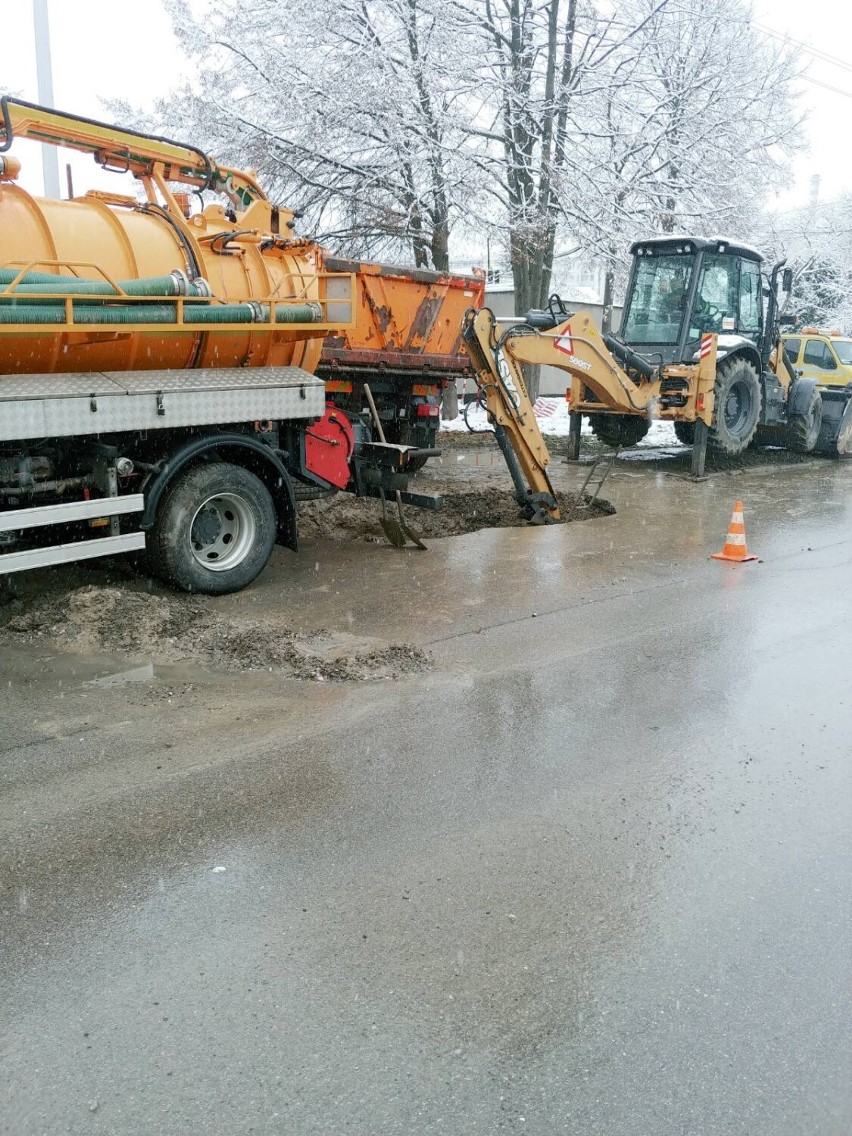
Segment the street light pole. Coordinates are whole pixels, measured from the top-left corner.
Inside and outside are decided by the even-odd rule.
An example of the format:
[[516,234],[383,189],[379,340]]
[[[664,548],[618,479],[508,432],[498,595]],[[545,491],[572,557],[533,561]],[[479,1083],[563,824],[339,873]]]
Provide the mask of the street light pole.
[[[54,102],[48,7],[47,0],[33,0],[33,15],[36,55],[38,100],[41,105],[53,108]],[[42,145],[42,153],[44,192],[46,197],[58,199],[60,195],[58,152],[56,146]]]

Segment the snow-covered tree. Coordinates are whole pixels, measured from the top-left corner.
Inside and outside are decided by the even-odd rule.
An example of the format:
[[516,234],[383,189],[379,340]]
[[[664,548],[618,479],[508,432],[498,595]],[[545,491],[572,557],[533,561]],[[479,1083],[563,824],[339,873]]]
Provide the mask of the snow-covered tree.
[[269,193],[306,214],[306,226],[340,251],[402,257],[420,266],[448,267],[449,229],[468,193],[457,156],[460,144],[452,113],[453,52],[437,0],[338,0],[333,4],[295,0],[257,0],[241,9],[238,21],[231,10],[203,1],[190,8],[181,0],[166,0],[183,50],[198,64],[196,83],[158,104],[159,121],[216,152],[225,161],[255,167]]
[[778,259],[786,259],[794,274],[793,292],[787,305],[787,312],[794,316],[798,326],[816,325],[828,329],[839,329],[845,334],[852,334],[852,194],[847,193],[832,201],[814,201],[805,207],[766,215],[761,228],[761,246]]
[[623,0],[618,17],[638,31],[610,56],[611,82],[601,86],[598,101],[584,109],[590,118],[577,125],[589,136],[593,162],[574,171],[583,183],[576,199],[587,204],[575,221],[582,242],[607,264],[605,308],[611,308],[613,288],[631,241],[646,235],[676,231],[705,236],[721,232],[747,240],[753,237],[756,220],[768,193],[789,181],[787,160],[798,146],[799,130],[792,87],[795,75],[785,51],[759,35],[742,0],[669,0],[662,6],[651,0]]
[[513,271],[517,310],[544,305],[549,294],[554,256],[572,247],[606,262],[608,302],[632,239],[651,233],[688,229],[699,234],[723,230],[746,240],[765,195],[783,181],[798,129],[791,91],[795,76],[783,51],[757,34],[745,0],[580,0],[316,0],[251,0],[237,19],[210,0],[166,0],[181,42],[198,67],[196,84],[159,104],[159,125],[213,151],[225,161],[255,167],[272,195],[305,212],[305,226],[338,251],[406,258],[421,266],[448,267],[451,246],[490,236],[503,244]]

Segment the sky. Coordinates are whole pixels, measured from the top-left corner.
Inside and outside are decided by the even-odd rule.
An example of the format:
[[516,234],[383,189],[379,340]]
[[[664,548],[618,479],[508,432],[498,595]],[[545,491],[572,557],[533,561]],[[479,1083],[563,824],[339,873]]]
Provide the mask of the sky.
[[[189,66],[174,37],[161,0],[49,0],[55,105],[59,108],[94,118],[109,118],[101,99],[124,98],[142,108],[190,78]],[[771,203],[783,210],[808,202],[813,174],[820,175],[820,199],[831,199],[852,187],[852,150],[848,143],[848,123],[852,115],[852,6],[833,0],[810,0],[805,9],[798,0],[760,0],[753,5],[757,24],[777,35],[791,37],[796,54],[808,64],[808,81],[802,84],[801,108],[809,114],[805,129],[811,152],[797,156],[792,165],[794,186]],[[30,101],[38,101],[31,0],[0,0],[4,50],[0,64],[0,91],[11,91]],[[117,188],[115,176],[100,173],[89,158],[73,156],[74,193],[91,188]],[[22,184],[33,193],[42,192],[40,147],[16,143],[15,152],[25,164]],[[66,154],[61,157],[60,180],[64,189]]]

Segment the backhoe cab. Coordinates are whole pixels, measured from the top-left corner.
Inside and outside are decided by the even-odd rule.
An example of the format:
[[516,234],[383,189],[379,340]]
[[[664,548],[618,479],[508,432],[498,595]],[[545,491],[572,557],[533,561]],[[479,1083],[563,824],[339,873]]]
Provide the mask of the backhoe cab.
[[848,453],[852,447],[852,403],[847,389],[818,389],[815,381],[799,377],[783,350],[779,336],[779,291],[790,291],[790,274],[780,262],[765,280],[760,254],[746,246],[723,239],[668,237],[636,242],[620,337],[600,332],[590,312],[569,313],[557,296],[552,298],[548,310],[530,312],[498,337],[489,325],[495,319],[487,308],[477,317],[480,349],[490,342],[491,352],[480,350],[474,364],[481,378],[486,361],[495,386],[509,377],[514,386],[522,385],[522,367],[528,363],[555,366],[572,375],[570,457],[579,457],[581,415],[587,415],[595,434],[609,446],[630,446],[643,439],[654,419],[671,421],[680,440],[693,446],[692,474],[703,476],[706,446],[725,454],[740,454],[753,440],[784,445],[799,452]]

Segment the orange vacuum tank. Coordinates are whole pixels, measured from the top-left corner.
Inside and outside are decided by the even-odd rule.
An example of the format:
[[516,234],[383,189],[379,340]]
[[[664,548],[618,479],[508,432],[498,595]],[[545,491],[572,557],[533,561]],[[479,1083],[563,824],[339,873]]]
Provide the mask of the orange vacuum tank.
[[[33,318],[6,314],[0,342],[0,390],[5,374],[298,365],[313,373],[322,349],[323,328],[287,327],[288,304],[326,327],[331,308],[322,306],[334,289],[319,271],[321,251],[310,242],[276,235],[282,228],[278,212],[266,199],[254,201],[239,217],[214,204],[189,218],[180,213],[177,194],[167,207],[94,191],[68,202],[36,198],[14,183],[17,171],[6,158],[9,170],[0,180],[0,289],[8,298],[11,275],[26,268],[30,280],[56,275],[64,281],[43,286],[53,293],[70,277],[104,281],[105,290],[116,292],[108,283],[135,281],[178,273],[185,281],[203,278],[193,294],[214,297],[199,306],[254,303],[265,310],[268,325],[270,304],[282,321],[271,327],[256,323],[220,328],[209,324],[184,326],[178,302],[160,311],[175,327],[152,327],[140,309],[152,313],[156,299],[134,303],[120,295],[112,304],[132,313],[126,322],[94,327],[74,308],[72,330],[66,315],[72,306],[51,301],[58,326],[33,326]],[[42,312],[48,309],[28,297],[10,306],[20,312],[27,304]],[[351,310],[339,322],[351,320]],[[181,307],[189,314],[189,300]]]

